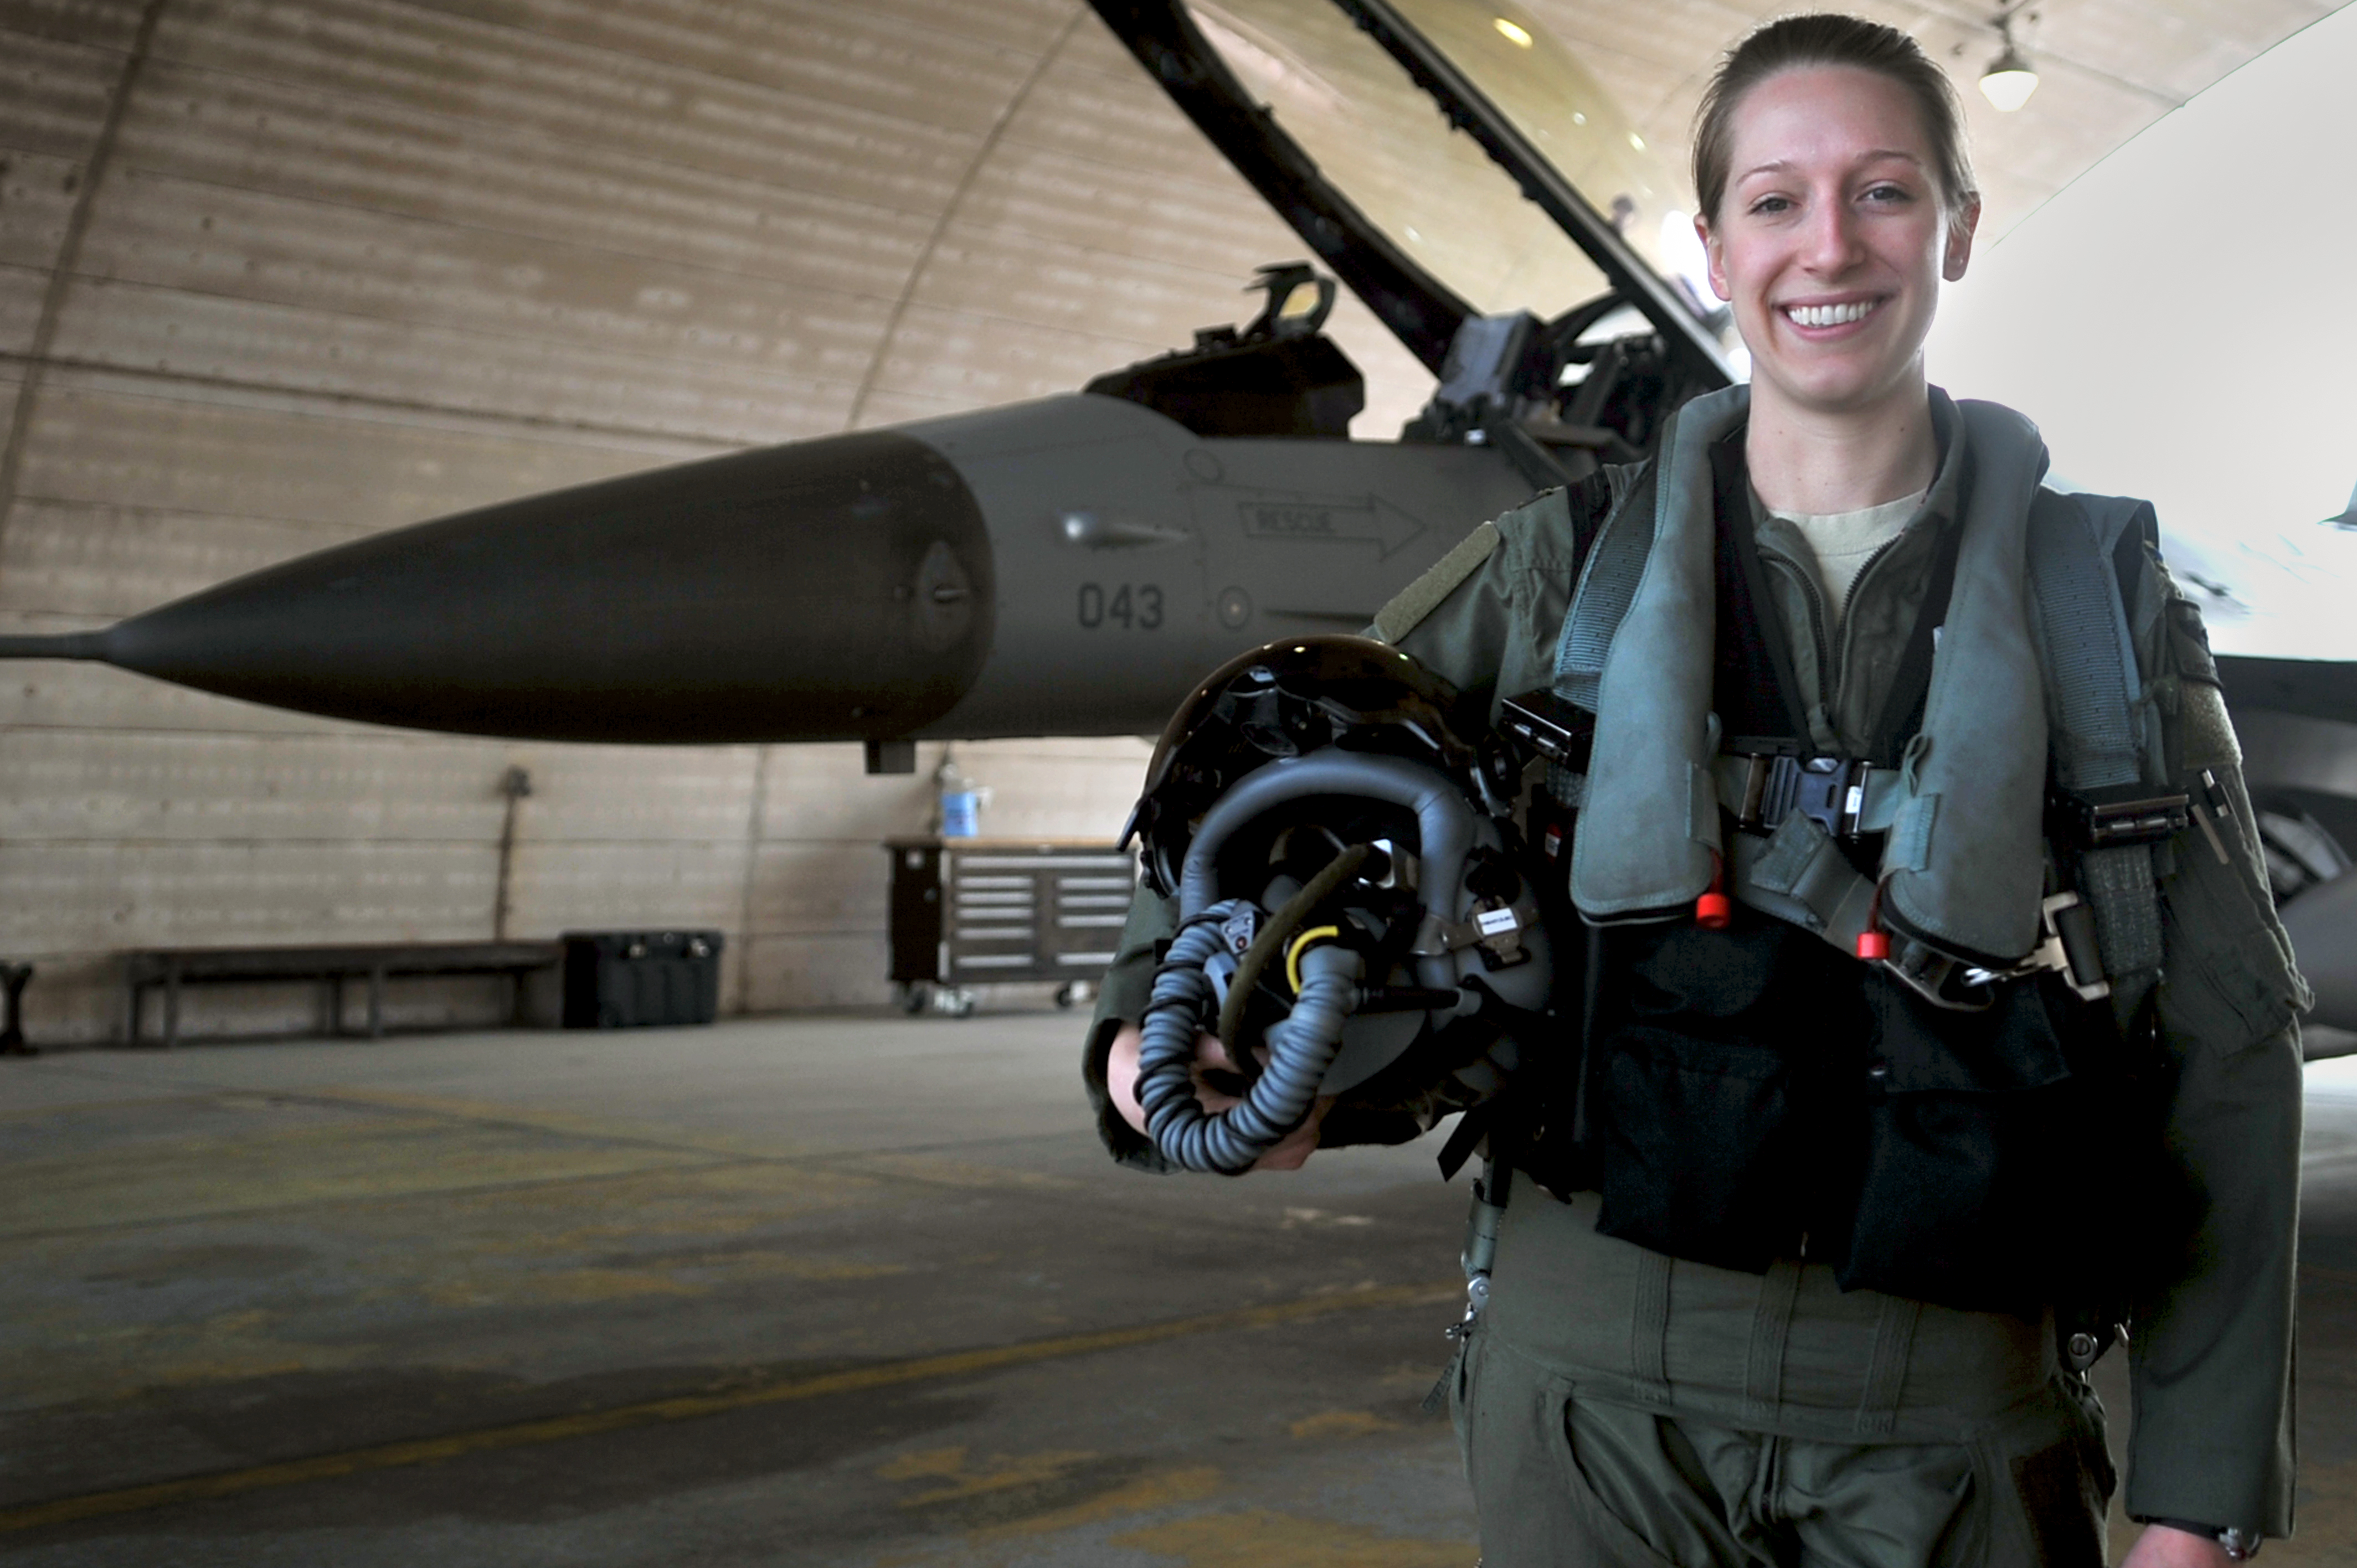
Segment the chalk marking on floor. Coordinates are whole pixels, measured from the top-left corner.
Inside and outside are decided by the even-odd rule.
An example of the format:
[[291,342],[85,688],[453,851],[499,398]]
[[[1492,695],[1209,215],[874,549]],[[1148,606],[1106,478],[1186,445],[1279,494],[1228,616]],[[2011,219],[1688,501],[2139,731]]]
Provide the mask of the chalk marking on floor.
[[[0,1244],[40,1242],[197,1224],[247,1219],[307,1209],[411,1201],[454,1200],[569,1186],[588,1187],[667,1174],[772,1169],[877,1182],[928,1190],[973,1187],[892,1165],[900,1156],[944,1149],[982,1149],[1044,1140],[1037,1134],[873,1150],[852,1149],[740,1154],[651,1137],[573,1133],[514,1118],[482,1120],[414,1104],[400,1107],[434,1123],[457,1127],[484,1127],[681,1156],[675,1161],[655,1160],[610,1171],[588,1171],[414,1187],[389,1194],[378,1191],[323,1192],[257,1204],[144,1214],[126,1219],[11,1230],[0,1219]],[[269,1096],[313,1109],[390,1111],[397,1107],[315,1091],[272,1091]],[[1005,1167],[1005,1187],[1016,1191],[1056,1190],[1012,1167]],[[192,1101],[217,1100],[221,1093],[259,1091],[219,1090],[185,1097]]]
[[678,1396],[427,1438],[379,1444],[295,1460],[94,1493],[0,1509],[0,1534],[383,1470],[438,1463],[474,1454],[532,1446],[638,1427],[683,1421],[763,1406],[939,1379],[963,1377],[1045,1361],[1148,1345],[1196,1335],[1280,1326],[1343,1311],[1452,1302],[1462,1294],[1458,1285],[1415,1284],[1348,1289],[1249,1308],[882,1363],[717,1393]]

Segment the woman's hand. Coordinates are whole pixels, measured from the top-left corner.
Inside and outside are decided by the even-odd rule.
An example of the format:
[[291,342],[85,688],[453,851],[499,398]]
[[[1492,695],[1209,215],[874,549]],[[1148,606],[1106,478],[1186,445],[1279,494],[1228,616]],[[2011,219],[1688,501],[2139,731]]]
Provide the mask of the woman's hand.
[[[1142,1135],[1146,1133],[1145,1112],[1137,1099],[1142,1030],[1135,1024],[1125,1024],[1112,1041],[1106,1066],[1107,1089],[1114,1106],[1125,1122]],[[1267,1151],[1254,1164],[1253,1170],[1290,1170],[1299,1168],[1318,1147],[1320,1124],[1334,1098],[1318,1097],[1301,1125]],[[1237,1100],[1209,1086],[1204,1078],[1205,1069],[1225,1069],[1226,1060],[1217,1037],[1206,1032],[1198,1036],[1192,1073],[1197,1099],[1208,1112],[1218,1113],[1238,1103]],[[1262,1047],[1256,1053],[1265,1065],[1267,1051]]]

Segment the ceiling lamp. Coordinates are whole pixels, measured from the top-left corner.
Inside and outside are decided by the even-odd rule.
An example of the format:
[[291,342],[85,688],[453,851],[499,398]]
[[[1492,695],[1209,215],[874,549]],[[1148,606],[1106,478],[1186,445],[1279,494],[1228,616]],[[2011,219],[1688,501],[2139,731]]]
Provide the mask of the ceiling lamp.
[[2010,37],[2011,14],[2000,15],[1996,26],[2003,42],[2002,50],[1979,79],[1979,89],[1997,111],[2009,113],[2020,110],[2039,86],[2039,75]]

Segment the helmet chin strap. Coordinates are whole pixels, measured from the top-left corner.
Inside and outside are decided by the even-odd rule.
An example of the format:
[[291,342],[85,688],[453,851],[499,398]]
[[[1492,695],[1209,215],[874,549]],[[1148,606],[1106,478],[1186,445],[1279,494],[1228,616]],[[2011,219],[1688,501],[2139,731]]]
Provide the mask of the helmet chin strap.
[[[1463,919],[1464,877],[1479,832],[1475,811],[1461,787],[1434,768],[1394,757],[1331,748],[1271,763],[1244,777],[1206,814],[1189,844],[1179,880],[1181,929],[1160,966],[1143,1020],[1138,1092],[1150,1135],[1166,1158],[1186,1169],[1241,1174],[1302,1123],[1341,1048],[1343,1027],[1368,999],[1365,957],[1343,942],[1301,943],[1296,939],[1370,859],[1371,845],[1349,846],[1270,917],[1246,897],[1219,897],[1219,856],[1237,833],[1275,808],[1317,796],[1376,801],[1405,808],[1416,817],[1421,869],[1417,893],[1425,926],[1454,927]],[[1290,960],[1300,980],[1288,1016],[1267,1030],[1268,1065],[1262,1069],[1239,1040],[1247,1004],[1271,965]],[[1196,1039],[1216,1027],[1223,1050],[1250,1084],[1238,1105],[1208,1112],[1196,1096]],[[1428,1005],[1468,999],[1459,985],[1461,953],[1417,950],[1408,960]]]
[[[1314,795],[1374,800],[1409,809],[1417,819],[1422,865],[1420,890],[1426,912],[1452,924],[1461,917],[1455,905],[1476,834],[1474,812],[1463,791],[1437,770],[1399,758],[1329,747],[1304,757],[1275,762],[1244,777],[1206,814],[1188,850],[1180,877],[1179,897],[1182,921],[1209,908],[1218,896],[1217,856],[1233,833],[1275,807]],[[1442,954],[1418,957],[1415,967],[1420,984],[1454,990],[1459,978],[1454,958]]]
[[1255,1061],[1237,1045],[1238,1036],[1252,993],[1268,966],[1287,950],[1314,911],[1364,865],[1372,852],[1371,844],[1355,844],[1342,852],[1271,917],[1241,959],[1220,1009],[1217,1035],[1231,1065],[1248,1080],[1256,1077]]

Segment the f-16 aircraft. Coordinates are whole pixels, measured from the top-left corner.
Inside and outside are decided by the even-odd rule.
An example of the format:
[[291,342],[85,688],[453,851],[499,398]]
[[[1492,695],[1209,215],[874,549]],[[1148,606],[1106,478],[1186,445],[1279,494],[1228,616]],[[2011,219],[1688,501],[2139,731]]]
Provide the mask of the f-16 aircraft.
[[[918,738],[1153,733],[1205,671],[1241,649],[1292,633],[1353,628],[1476,524],[1546,489],[1648,453],[1668,412],[1737,378],[1738,350],[1704,290],[1682,183],[1574,58],[1514,5],[1458,0],[1091,0],[1141,68],[1299,237],[1308,258],[1262,269],[1263,307],[1246,325],[1201,330],[1192,348],[1105,373],[1075,394],[752,451],[511,501],[368,538],[243,576],[94,632],[0,638],[0,657],[89,659],[228,696],[341,718],[462,734],[648,744],[862,740],[873,772],[907,770]],[[1392,440],[1352,439],[1349,424],[1366,403],[1362,374],[1322,328],[1339,286],[1349,288],[1439,381],[1429,404]],[[2335,756],[2314,759],[2314,789],[2269,803],[2283,897],[2349,903],[2348,856],[2309,806],[2342,801]],[[2333,661],[2222,659],[2233,706],[2357,721],[2357,667]],[[2301,937],[2327,1023],[2357,1029],[2357,924],[2334,916]]]

